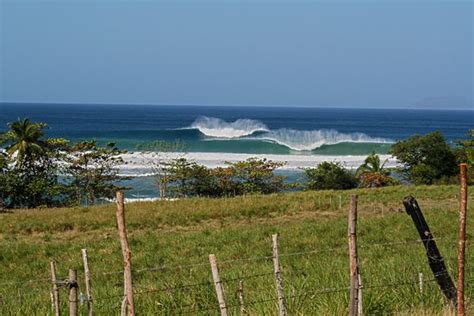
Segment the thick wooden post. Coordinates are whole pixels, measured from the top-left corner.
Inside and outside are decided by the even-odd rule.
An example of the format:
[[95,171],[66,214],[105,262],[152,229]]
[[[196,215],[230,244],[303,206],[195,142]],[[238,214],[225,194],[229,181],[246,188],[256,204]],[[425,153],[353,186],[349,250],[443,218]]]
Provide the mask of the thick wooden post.
[[77,275],[76,270],[69,269],[69,274],[68,282],[69,294],[69,316],[77,316],[77,303],[78,299],[77,290],[78,286],[77,281]]
[[431,232],[419,206],[415,198],[411,196],[404,198],[403,202],[406,211],[411,217],[416,227],[420,237],[426,250],[429,265],[442,292],[450,304],[453,306],[457,306],[456,295],[457,295],[455,286],[447,270],[442,257]]
[[129,248],[128,239],[126,230],[125,219],[124,195],[122,191],[117,191],[116,196],[116,200],[117,208],[116,213],[117,223],[121,245],[124,262],[124,291],[127,301],[127,314],[130,316],[134,316],[135,314],[133,295],[132,275],[131,258],[131,252]]
[[56,263],[53,261],[51,261],[50,264],[51,275],[52,287],[54,310],[55,316],[60,316],[60,310],[59,293],[59,289],[57,284],[56,269]]
[[88,316],[92,316],[93,314],[93,304],[92,300],[91,281],[91,276],[88,262],[88,258],[87,249],[82,249],[81,251],[83,260],[84,272],[85,283],[87,299]]
[[464,296],[464,283],[465,261],[465,242],[466,224],[467,202],[468,191],[467,180],[467,165],[464,163],[460,165],[460,210],[459,233],[459,243],[457,281],[457,315],[465,315]]
[[352,195],[351,197],[349,213],[348,220],[348,235],[349,253],[350,275],[350,288],[349,311],[349,316],[356,316],[358,312],[359,298],[359,270],[358,266],[357,245],[357,235],[356,231],[357,227],[357,202],[358,198],[357,195]]
[[274,273],[278,300],[279,312],[279,316],[286,316],[286,308],[284,290],[283,283],[281,275],[279,259],[278,238],[278,234],[272,234],[273,253]]
[[211,267],[212,275],[214,283],[218,301],[220,310],[221,316],[227,316],[227,308],[225,303],[223,286],[219,275],[216,258],[214,254],[210,254],[209,259]]

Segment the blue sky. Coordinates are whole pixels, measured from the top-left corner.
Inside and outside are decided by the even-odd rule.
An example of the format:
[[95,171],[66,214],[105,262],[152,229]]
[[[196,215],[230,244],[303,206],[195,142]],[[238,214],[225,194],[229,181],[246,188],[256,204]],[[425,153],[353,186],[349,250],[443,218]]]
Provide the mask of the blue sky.
[[115,103],[164,104],[324,106],[337,107],[394,107],[423,106],[466,107],[473,103],[473,2],[469,1],[262,1],[199,1],[113,1],[109,0],[83,1],[0,0],[1,51],[0,74],[0,101],[23,102]]

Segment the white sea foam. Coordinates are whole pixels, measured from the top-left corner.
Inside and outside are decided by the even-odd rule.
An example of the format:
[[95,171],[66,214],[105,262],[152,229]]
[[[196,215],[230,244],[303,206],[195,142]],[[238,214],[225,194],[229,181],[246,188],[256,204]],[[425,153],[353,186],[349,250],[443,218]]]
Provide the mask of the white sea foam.
[[256,139],[261,139],[271,141],[287,147],[293,150],[300,151],[309,151],[320,147],[324,145],[330,145],[347,142],[356,143],[388,143],[391,141],[381,138],[374,138],[362,133],[352,133],[348,134],[339,132],[335,130],[327,130],[323,129],[321,130],[303,131],[291,129],[279,129],[277,130],[273,130],[256,137]]
[[227,122],[218,118],[209,117],[201,116],[192,123],[190,127],[197,129],[202,133],[207,136],[211,137],[226,138],[237,138],[250,135],[256,132],[261,131],[268,131],[267,126],[261,122],[257,120],[245,119],[239,119],[233,122]]
[[[126,198],[125,197],[124,202],[128,203],[137,202],[151,202],[155,201],[162,200],[162,199],[158,197],[140,197],[138,198]],[[175,201],[179,199],[175,198],[165,198],[167,199],[163,199],[163,200],[170,201]],[[107,200],[109,202],[115,202],[115,199],[104,199]]]
[[[280,169],[291,169],[313,167],[325,161],[340,162],[347,168],[353,169],[359,167],[364,161],[367,155],[306,155],[302,154],[298,155],[251,154],[230,153],[191,152],[185,155],[186,158],[211,168],[225,166],[227,162],[235,162],[245,160],[251,157],[264,158],[279,162],[284,162],[287,164]],[[159,155],[158,153],[135,152],[121,155],[127,163],[120,167],[121,173],[131,175],[138,175],[148,174],[152,173],[151,164],[158,159]],[[392,167],[397,166],[396,159],[389,155],[380,155],[381,160],[388,160],[386,167]],[[183,153],[167,153],[165,160],[174,158],[183,157]]]
[[[358,143],[391,143],[392,141],[387,139],[371,137],[363,133],[342,133],[332,129],[308,130],[298,130],[285,128],[274,130],[269,130],[266,125],[257,120],[244,119],[240,119],[230,123],[217,118],[201,116],[189,127],[197,129],[202,133],[212,139],[228,140],[243,139],[263,140],[276,143],[297,151],[309,151],[320,147],[324,145],[332,145],[345,142]],[[262,132],[260,135],[251,136],[256,132]]]

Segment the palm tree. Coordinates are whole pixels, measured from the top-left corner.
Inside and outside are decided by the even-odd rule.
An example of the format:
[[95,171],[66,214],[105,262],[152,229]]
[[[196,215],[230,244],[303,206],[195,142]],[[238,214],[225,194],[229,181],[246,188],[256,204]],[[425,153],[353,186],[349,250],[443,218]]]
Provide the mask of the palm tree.
[[15,156],[15,159],[17,166],[21,166],[32,161],[34,156],[38,154],[44,153],[46,144],[41,139],[44,134],[43,130],[47,125],[43,123],[35,123],[26,118],[7,124],[10,130],[3,134],[2,139],[3,142],[9,144],[7,148],[7,153],[11,156]]
[[381,163],[379,155],[378,155],[374,152],[372,152],[365,160],[363,164],[357,169],[356,173],[357,177],[367,173],[377,173],[386,176],[390,175],[390,171],[384,168],[385,165],[388,159]]

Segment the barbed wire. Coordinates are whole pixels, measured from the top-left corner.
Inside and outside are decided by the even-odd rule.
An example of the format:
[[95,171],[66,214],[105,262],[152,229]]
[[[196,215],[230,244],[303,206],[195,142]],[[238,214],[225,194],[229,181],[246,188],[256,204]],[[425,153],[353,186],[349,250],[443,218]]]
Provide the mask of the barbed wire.
[[[133,273],[138,274],[148,272],[152,272],[175,269],[176,270],[191,268],[201,266],[208,266],[209,262],[197,262],[183,265],[164,265],[156,267],[144,268],[133,271]],[[417,239],[415,240],[408,240],[365,244],[358,245],[358,248],[363,249],[388,246],[423,243],[422,239]],[[339,250],[343,249],[347,249],[347,245],[339,245],[339,246],[328,248],[286,253],[279,254],[279,257],[287,257],[313,254]],[[219,260],[218,264],[220,265],[237,262],[248,261],[268,260],[273,258],[272,254],[265,256],[246,257],[240,258]],[[9,281],[0,283],[0,286],[20,284],[35,283],[52,280],[49,278],[40,278],[38,279],[33,279],[22,281]],[[102,275],[118,275],[123,274],[123,270],[117,271],[93,271],[92,274],[95,275],[99,274]],[[458,242],[458,240],[445,237],[437,237],[430,240],[437,242]],[[472,243],[472,239],[467,239],[465,243]]]
[[[183,265],[165,265],[154,267],[138,269],[132,272],[134,273],[155,272],[159,271],[176,269],[177,270],[202,266],[208,266],[209,262],[197,262]],[[375,247],[411,244],[424,243],[420,238],[415,240],[410,240],[387,242],[364,244],[358,245],[358,248],[364,249]],[[322,249],[316,249],[305,251],[279,254],[279,257],[286,257],[319,253],[343,249],[347,249],[347,244],[334,247]],[[246,257],[240,258],[219,260],[218,263],[220,265],[237,262],[248,261],[268,260],[273,258],[272,254],[265,256]],[[108,275],[117,274],[123,274],[123,270],[118,271],[98,271],[92,273],[94,274]],[[432,238],[431,241],[447,242],[457,242],[458,240],[447,237]],[[466,242],[472,242],[472,240],[466,240]]]

